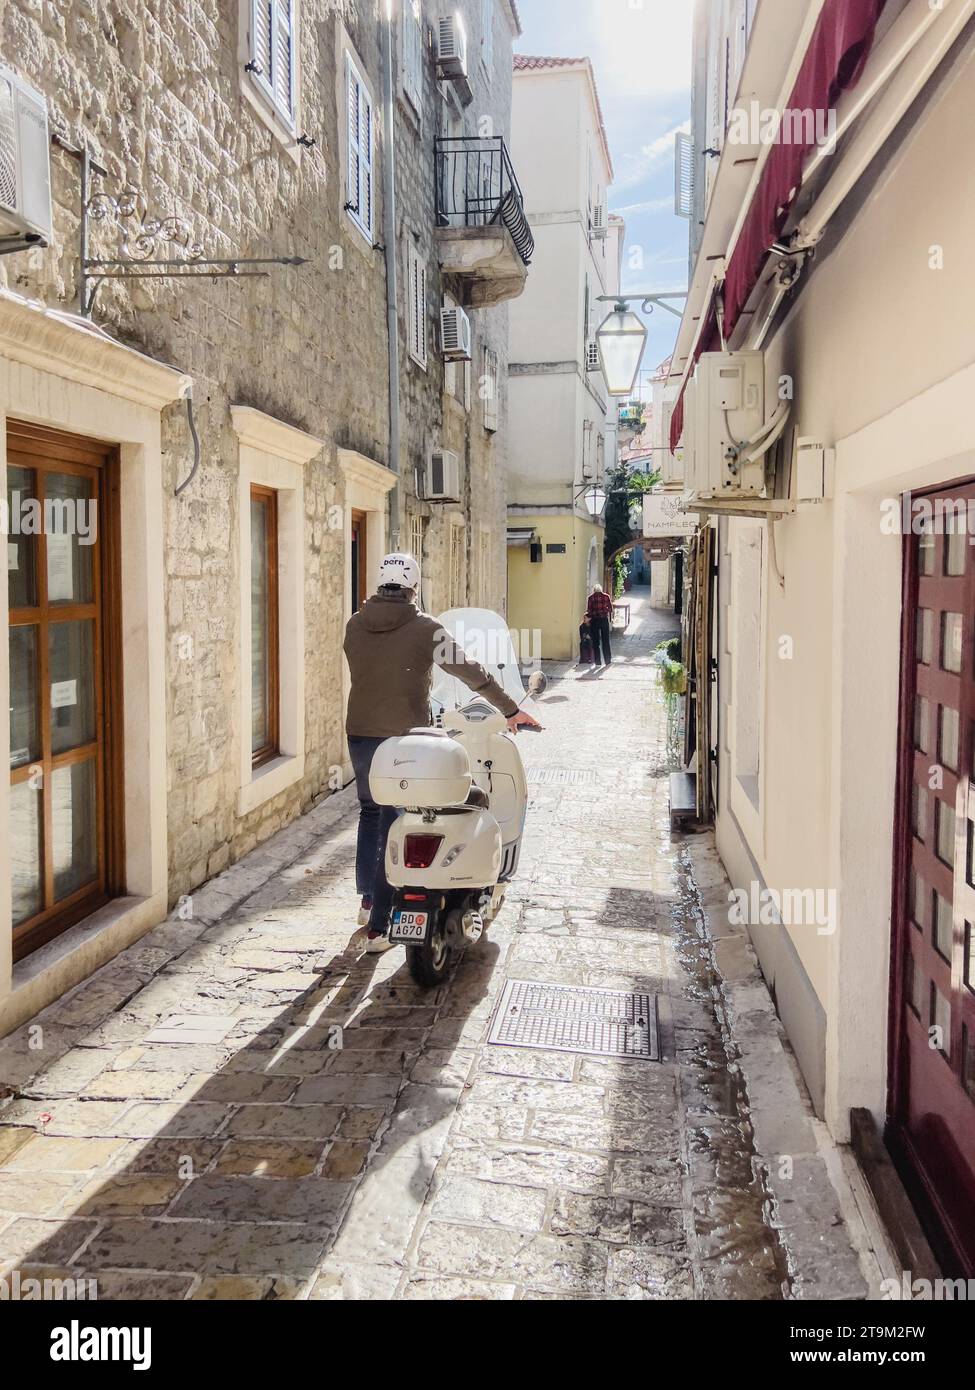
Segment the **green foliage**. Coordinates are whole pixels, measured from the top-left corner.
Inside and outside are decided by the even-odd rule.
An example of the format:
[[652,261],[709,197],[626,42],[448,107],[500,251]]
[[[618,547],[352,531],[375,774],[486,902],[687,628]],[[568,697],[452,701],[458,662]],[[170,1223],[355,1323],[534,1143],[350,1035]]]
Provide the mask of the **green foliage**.
[[624,552],[616,555],[614,560],[613,595],[614,600],[620,598],[624,591],[624,583],[629,571],[629,552]]
[[685,693],[687,688],[687,674],[682,662],[668,659],[661,664],[661,684],[665,693],[669,695],[680,695]]
[[[642,501],[642,497],[654,487],[660,478],[660,472],[630,472],[625,463],[620,463],[608,474],[605,485],[607,496],[605,515],[605,540],[604,561],[608,564],[611,556],[634,539],[633,528],[631,524],[631,510],[635,504]],[[620,587],[615,596],[622,591],[622,579]]]
[[658,643],[656,649],[659,652],[664,652],[669,660],[673,662],[680,662],[682,657],[682,639],[678,636],[676,636]]

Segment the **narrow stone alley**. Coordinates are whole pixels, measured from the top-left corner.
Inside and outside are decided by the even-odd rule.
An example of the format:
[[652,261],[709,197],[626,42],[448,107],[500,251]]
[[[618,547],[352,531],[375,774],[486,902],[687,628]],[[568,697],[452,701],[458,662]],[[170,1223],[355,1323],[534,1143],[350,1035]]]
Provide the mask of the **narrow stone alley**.
[[[439,992],[424,993],[410,980],[401,949],[380,958],[363,956],[352,873],[356,813],[351,788],[331,798],[195,895],[190,919],[175,915],[0,1045],[0,1270],[26,1277],[96,1278],[100,1298],[186,1299],[351,1298],[487,1299],[868,1297],[869,1288],[834,1191],[814,1121],[745,937],[726,923],[727,887],[709,835],[670,837],[666,708],[654,682],[653,646],[675,626],[639,593],[612,667],[594,674],[554,665],[539,710],[546,732],[524,742],[532,796],[520,875],[499,918]],[[507,980],[649,992],[659,1001],[660,1060],[626,1060],[496,1045],[485,1039]]]

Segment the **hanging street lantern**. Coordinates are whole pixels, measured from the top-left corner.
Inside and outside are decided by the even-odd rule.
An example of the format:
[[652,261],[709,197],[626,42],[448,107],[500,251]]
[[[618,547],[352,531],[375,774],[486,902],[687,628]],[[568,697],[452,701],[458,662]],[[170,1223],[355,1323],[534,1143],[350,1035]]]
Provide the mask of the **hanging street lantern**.
[[609,395],[616,397],[627,397],[631,395],[638,375],[648,335],[646,326],[637,314],[629,310],[623,302],[619,302],[597,330],[596,339],[601,368]]

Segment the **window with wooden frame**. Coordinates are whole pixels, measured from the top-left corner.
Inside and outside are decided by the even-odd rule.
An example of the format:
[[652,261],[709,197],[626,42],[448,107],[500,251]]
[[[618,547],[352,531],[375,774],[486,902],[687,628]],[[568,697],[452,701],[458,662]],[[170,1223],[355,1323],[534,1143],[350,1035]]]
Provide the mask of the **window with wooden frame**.
[[411,241],[408,245],[408,331],[410,356],[421,367],[426,368],[428,359],[427,318],[427,264]]
[[354,614],[364,605],[368,597],[368,551],[367,532],[368,522],[367,515],[364,511],[353,509],[351,519],[351,610]]
[[252,766],[260,767],[278,756],[280,749],[280,699],[278,572],[278,520],[277,493],[272,489],[252,483],[250,491],[251,601],[251,738]]
[[249,57],[247,72],[256,89],[288,128],[294,131],[296,114],[296,55],[295,0],[250,0]]
[[10,859],[14,959],[22,958],[124,890],[121,644],[118,524],[118,454],[112,446],[10,420],[8,424],[7,464],[10,715]]
[[348,181],[346,209],[355,224],[372,245],[374,240],[373,153],[373,105],[371,96],[351,54],[346,54],[347,117],[348,127]]

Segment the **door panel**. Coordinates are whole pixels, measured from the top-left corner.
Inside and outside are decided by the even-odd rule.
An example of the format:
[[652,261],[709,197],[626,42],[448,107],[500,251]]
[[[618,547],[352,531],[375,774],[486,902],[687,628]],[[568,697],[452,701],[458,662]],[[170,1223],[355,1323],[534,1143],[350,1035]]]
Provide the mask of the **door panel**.
[[[944,1264],[956,1275],[975,1276],[975,1056],[975,995],[967,978],[975,913],[975,790],[971,779],[975,757],[975,552],[967,535],[947,531],[936,523],[927,533],[907,538],[898,828],[900,852],[895,877],[890,1140],[931,1228],[933,1243]],[[975,485],[951,488],[950,497],[975,503]],[[934,505],[949,493],[928,495]]]
[[121,749],[113,731],[121,728],[121,656],[118,626],[116,451],[109,446],[10,420],[7,443],[7,501],[12,524],[8,539],[10,715],[10,822],[14,957],[20,959],[121,890]]

